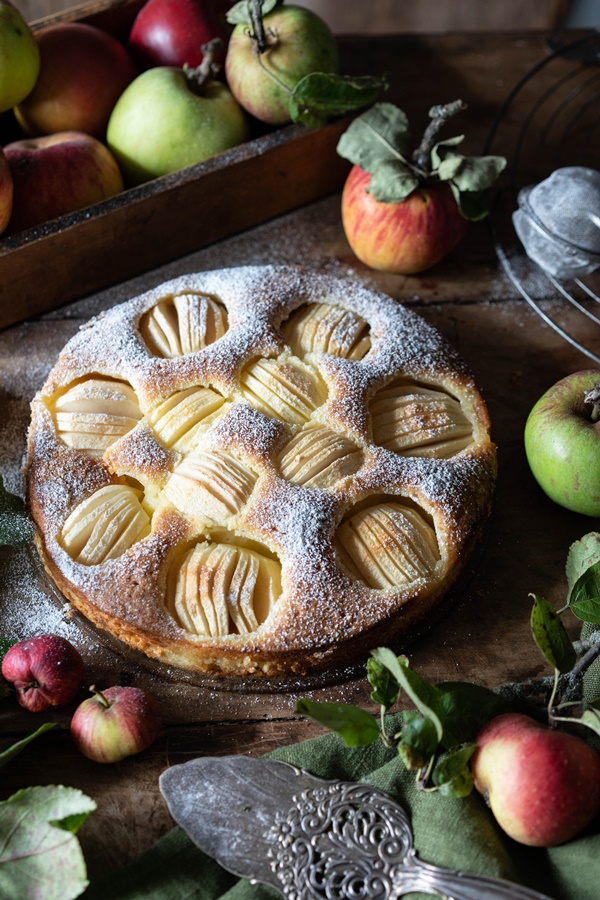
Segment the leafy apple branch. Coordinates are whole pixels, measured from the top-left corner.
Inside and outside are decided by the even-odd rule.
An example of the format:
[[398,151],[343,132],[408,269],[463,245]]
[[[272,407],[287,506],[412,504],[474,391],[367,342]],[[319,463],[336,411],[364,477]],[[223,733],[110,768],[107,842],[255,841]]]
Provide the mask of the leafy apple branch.
[[[478,733],[489,720],[505,712],[526,710],[538,718],[544,715],[550,727],[581,725],[600,736],[600,697],[586,703],[583,699],[583,675],[600,655],[600,629],[582,641],[571,642],[560,615],[568,610],[585,623],[600,625],[600,532],[591,532],[570,547],[566,564],[568,592],[566,605],[558,612],[542,597],[534,595],[530,622],[534,642],[554,671],[551,676],[519,683],[506,683],[492,689],[468,682],[449,682],[433,685],[409,667],[408,658],[387,648],[373,650],[367,664],[367,678],[372,688],[371,698],[380,708],[379,718],[354,705],[331,702],[315,702],[303,697],[296,705],[295,711],[338,733],[348,746],[367,746],[380,738],[387,747],[395,748],[407,769],[416,771],[417,785],[421,790],[438,792],[445,796],[462,797],[472,792],[473,780],[469,766]],[[388,733],[386,714],[404,693],[415,708],[404,712],[401,731]],[[582,710],[578,716],[564,713],[576,709]]]

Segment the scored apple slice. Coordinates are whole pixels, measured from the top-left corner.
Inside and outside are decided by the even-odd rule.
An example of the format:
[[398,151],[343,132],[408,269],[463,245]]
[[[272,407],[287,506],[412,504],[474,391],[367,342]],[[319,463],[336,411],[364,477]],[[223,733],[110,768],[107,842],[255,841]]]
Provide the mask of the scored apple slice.
[[256,482],[258,476],[243,463],[226,451],[216,450],[209,451],[199,448],[194,450],[177,466],[167,484],[166,491],[167,498],[183,515],[188,517],[193,521],[202,521],[207,518],[217,522],[225,521],[240,512],[248,500]]
[[377,589],[386,589],[408,585],[420,578],[431,576],[440,558],[440,554],[435,531],[420,512],[398,502],[391,501],[376,504],[356,513],[340,525],[334,539],[334,545],[343,566],[353,578],[364,581],[368,586]]
[[86,379],[72,386],[66,391],[55,398],[50,404],[58,436],[66,445],[99,458],[116,440],[129,432],[141,418],[141,413],[136,395],[131,386],[125,382],[99,377]]
[[280,419],[291,424],[305,424],[310,418],[313,412],[324,403],[327,397],[327,389],[324,383],[316,373],[298,360],[291,362],[264,358],[257,360],[246,367],[240,380],[240,389],[243,397],[253,406],[269,416]]
[[309,487],[330,488],[340,479],[356,473],[362,464],[362,453],[351,440],[324,425],[318,424],[306,428],[291,439],[280,452],[277,460],[282,477],[294,483]]
[[150,530],[150,519],[141,504],[141,491],[124,484],[112,484],[101,488],[75,507],[64,523],[60,533],[59,541],[68,554],[77,562],[87,566],[96,565],[118,557],[135,543],[148,535]]
[[183,449],[191,444],[199,431],[204,430],[215,421],[215,414],[221,410],[225,401],[221,395],[212,389],[203,387],[193,387],[175,393],[157,406],[147,417],[148,422],[163,443],[169,448]]
[[211,297],[200,294],[182,294],[161,301],[151,308],[141,320],[140,329],[143,338],[151,353],[162,358],[173,358],[202,350],[222,336],[227,331],[227,312],[224,306]]
[[297,310],[283,323],[282,330],[287,342],[298,357],[310,352],[318,352],[360,361],[371,349],[370,328],[367,322],[355,312],[327,303],[315,303],[302,306]]
[[372,417],[373,439],[378,445],[404,456],[439,458],[450,458],[465,449],[473,440],[473,426],[464,414],[459,401],[442,390],[429,388],[406,379],[397,379],[376,393],[368,407]]
[[199,544],[186,552],[170,569],[167,586],[166,607],[178,624],[192,634],[214,636],[255,632],[267,618],[281,594],[281,568],[278,562],[252,550],[233,544],[208,542]]

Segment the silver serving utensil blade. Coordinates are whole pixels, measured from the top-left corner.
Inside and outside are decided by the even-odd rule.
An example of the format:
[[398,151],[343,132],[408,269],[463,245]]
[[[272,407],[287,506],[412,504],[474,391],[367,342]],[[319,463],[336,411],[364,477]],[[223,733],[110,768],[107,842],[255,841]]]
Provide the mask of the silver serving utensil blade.
[[463,873],[422,862],[417,858],[408,817],[402,808],[386,794],[370,786],[354,782],[326,781],[281,761],[240,756],[199,758],[170,768],[160,776],[160,788],[173,817],[196,845],[231,873],[274,886],[288,899],[320,898],[385,900],[418,891],[450,900],[551,900],[547,896],[501,879]]

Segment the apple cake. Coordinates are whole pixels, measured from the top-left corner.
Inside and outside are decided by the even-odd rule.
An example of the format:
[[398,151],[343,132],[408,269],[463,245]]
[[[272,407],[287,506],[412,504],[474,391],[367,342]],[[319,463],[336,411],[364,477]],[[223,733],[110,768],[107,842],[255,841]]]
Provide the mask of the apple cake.
[[360,284],[289,267],[251,266],[188,275],[168,282],[92,319],[68,342],[33,403],[26,467],[29,503],[37,526],[37,545],[47,571],[68,601],[94,624],[130,646],[173,667],[222,676],[274,676],[305,674],[358,662],[372,646],[394,643],[428,620],[461,573],[489,515],[495,477],[495,457],[486,406],[464,362],[433,327],[395,301]]

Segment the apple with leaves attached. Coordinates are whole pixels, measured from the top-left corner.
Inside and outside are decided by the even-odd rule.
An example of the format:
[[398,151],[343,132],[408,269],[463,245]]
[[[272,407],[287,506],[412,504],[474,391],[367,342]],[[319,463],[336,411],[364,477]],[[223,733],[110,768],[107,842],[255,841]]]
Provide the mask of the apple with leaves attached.
[[119,99],[111,115],[107,131],[107,143],[116,158],[128,184],[136,185],[195,164],[242,143],[247,138],[247,124],[245,115],[227,87],[213,77],[215,44],[204,46],[204,60],[197,69],[185,70],[172,67],[151,68],[136,78]]
[[56,134],[20,140],[7,145],[4,149],[14,185],[13,210],[8,229],[10,234],[27,229],[109,198],[123,190],[123,181],[118,165],[108,149],[99,141],[88,134],[77,132],[62,132]]
[[88,758],[98,763],[112,763],[142,751],[152,744],[159,734],[161,717],[159,704],[153,696],[140,688],[115,686],[101,692],[92,687],[93,696],[82,702],[73,715],[70,728],[72,737],[79,750]]
[[66,705],[75,699],[81,689],[84,675],[84,665],[80,654],[70,642],[58,635],[46,634],[33,637],[19,642],[10,647],[2,660],[2,676],[15,687],[20,705],[35,713],[51,707]]
[[34,136],[70,130],[83,131],[103,140],[110,114],[119,96],[137,74],[137,69],[126,48],[110,34],[96,27],[82,23],[61,23],[42,30],[37,37],[41,61],[39,74],[34,88],[23,101],[16,106],[15,115],[26,134]]
[[470,762],[476,789],[485,796],[493,814],[501,828],[516,841],[530,846],[545,847],[561,844],[574,838],[600,813],[600,755],[582,739],[571,734],[549,728],[522,714],[508,713],[492,719],[482,730],[476,740],[477,748]]
[[332,32],[324,21],[309,9],[290,5],[263,4],[263,15],[258,19],[247,20],[253,8],[251,4],[240,3],[231,10],[228,19],[235,27],[229,41],[225,66],[226,80],[232,92],[243,108],[260,121],[273,125],[282,125],[290,122],[290,94],[301,79],[314,72],[335,73],[339,67],[337,45]]
[[227,0],[147,0],[138,13],[129,34],[128,45],[131,53],[143,68],[162,66],[182,67],[186,64],[196,68],[203,59],[202,47],[214,38],[220,38],[222,43],[215,57],[220,64],[224,63],[227,43],[231,29],[226,20],[226,14],[230,4]]
[[553,501],[571,510],[593,517],[600,517],[600,370],[591,369],[573,373],[560,380],[548,389],[533,407],[526,422],[524,437],[526,454],[530,468],[539,485]]
[[0,0],[0,112],[7,111],[26,98],[35,85],[40,70],[40,58],[38,46],[32,32],[17,8],[7,0]]
[[458,137],[435,143],[437,134],[444,123],[464,107],[461,100],[430,110],[431,121],[417,150],[411,155],[408,119],[403,111],[389,103],[378,103],[353,121],[338,143],[338,153],[354,164],[344,185],[341,210],[343,227],[352,250],[361,261],[375,269],[402,274],[415,274],[432,266],[445,257],[466,234],[469,220],[477,220],[487,214],[483,193],[495,180],[507,162],[500,156],[466,157],[454,149],[464,138]]

